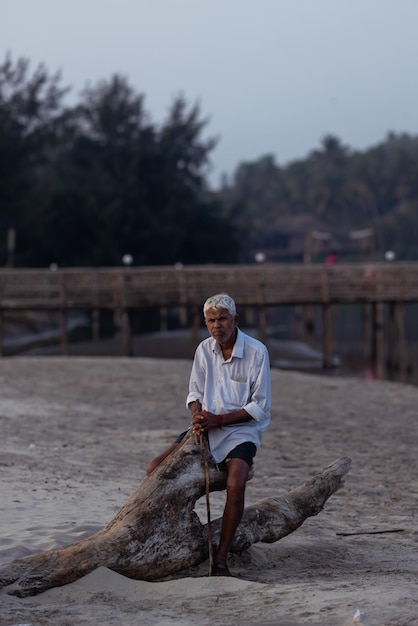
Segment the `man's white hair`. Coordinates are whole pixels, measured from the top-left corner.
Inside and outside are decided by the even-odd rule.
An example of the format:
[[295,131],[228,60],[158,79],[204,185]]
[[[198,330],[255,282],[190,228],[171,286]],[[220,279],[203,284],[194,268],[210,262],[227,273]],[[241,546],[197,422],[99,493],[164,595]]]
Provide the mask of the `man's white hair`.
[[227,310],[232,316],[236,316],[236,306],[234,301],[228,294],[224,293],[220,293],[215,295],[208,298],[204,304],[203,309],[204,315],[206,318],[206,313],[208,309],[212,309],[222,308]]

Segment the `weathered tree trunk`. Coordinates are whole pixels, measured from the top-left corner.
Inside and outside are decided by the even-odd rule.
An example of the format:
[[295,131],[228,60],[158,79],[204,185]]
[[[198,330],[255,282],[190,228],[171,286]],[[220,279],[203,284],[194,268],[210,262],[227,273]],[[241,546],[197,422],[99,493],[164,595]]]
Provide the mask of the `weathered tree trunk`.
[[[10,562],[0,572],[0,588],[8,586],[8,593],[22,597],[35,594],[76,580],[100,566],[104,566],[129,577],[148,581],[157,579],[199,563],[208,558],[207,525],[201,523],[194,509],[195,503],[205,492],[205,461],[209,471],[210,491],[221,490],[225,487],[225,474],[220,472],[209,453],[206,440],[202,451],[193,434],[189,434],[178,448],[149,476],[144,479],[114,518],[105,528],[90,537],[63,547]],[[255,542],[275,542],[298,528],[305,519],[320,512],[325,502],[341,485],[351,463],[350,459],[344,458],[335,462],[303,486],[290,491],[281,497],[264,499],[246,509],[230,551],[239,553]],[[220,531],[221,519],[216,519],[211,523],[213,543],[217,543]]]

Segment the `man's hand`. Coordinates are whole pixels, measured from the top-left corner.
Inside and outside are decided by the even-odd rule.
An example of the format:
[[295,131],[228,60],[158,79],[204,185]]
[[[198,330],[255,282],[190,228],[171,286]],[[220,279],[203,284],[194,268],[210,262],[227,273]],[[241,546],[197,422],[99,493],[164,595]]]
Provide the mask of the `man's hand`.
[[193,432],[197,435],[201,435],[204,431],[218,427],[218,416],[215,414],[208,411],[203,410],[197,412],[192,415],[192,426]]

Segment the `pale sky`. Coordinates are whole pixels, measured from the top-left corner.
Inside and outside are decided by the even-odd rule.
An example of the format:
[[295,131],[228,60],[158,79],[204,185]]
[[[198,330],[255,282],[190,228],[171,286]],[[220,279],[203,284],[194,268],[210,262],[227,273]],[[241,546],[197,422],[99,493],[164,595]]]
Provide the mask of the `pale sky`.
[[162,123],[174,98],[181,93],[189,103],[200,102],[202,115],[210,119],[206,134],[219,137],[219,144],[212,154],[211,183],[217,187],[222,173],[232,174],[240,162],[256,160],[266,154],[273,154],[279,166],[305,156],[318,147],[325,134],[335,134],[352,149],[363,150],[384,140],[389,130],[418,135],[418,0],[0,0],[0,59],[2,63],[8,50],[14,59],[23,56],[31,60],[33,69],[42,62],[51,73],[62,71],[63,85],[70,85],[75,98],[87,83],[94,84],[117,73],[126,76],[134,89],[145,96],[146,108],[155,124]]

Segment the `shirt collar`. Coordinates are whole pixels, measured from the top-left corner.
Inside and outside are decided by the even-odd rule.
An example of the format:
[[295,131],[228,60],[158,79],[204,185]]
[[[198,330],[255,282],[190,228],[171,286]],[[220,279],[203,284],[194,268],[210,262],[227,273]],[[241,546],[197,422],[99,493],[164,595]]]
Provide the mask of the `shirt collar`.
[[[237,335],[235,343],[232,350],[231,359],[234,357],[241,358],[243,357],[244,349],[244,336],[238,327],[237,330]],[[213,341],[213,347],[212,349],[214,353],[222,353],[221,348],[214,338]]]

